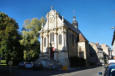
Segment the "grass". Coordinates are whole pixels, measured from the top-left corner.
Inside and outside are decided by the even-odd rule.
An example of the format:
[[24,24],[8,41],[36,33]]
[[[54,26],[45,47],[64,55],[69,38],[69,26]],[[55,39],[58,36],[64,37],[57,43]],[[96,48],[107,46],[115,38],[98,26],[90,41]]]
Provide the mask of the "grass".
[[1,65],[2,64],[6,64],[6,60],[0,60]]
[[0,60],[0,66],[7,66],[6,61],[7,60]]
[[7,64],[0,64],[0,66],[7,66]]

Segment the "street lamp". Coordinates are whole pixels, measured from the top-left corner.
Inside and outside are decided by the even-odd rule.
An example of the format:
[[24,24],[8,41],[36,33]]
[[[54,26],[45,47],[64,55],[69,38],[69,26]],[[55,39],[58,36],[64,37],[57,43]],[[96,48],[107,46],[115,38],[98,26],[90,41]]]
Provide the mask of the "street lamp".
[[111,28],[115,30],[115,27],[114,26]]
[[[115,26],[113,26],[112,29],[114,30],[113,35],[113,39],[114,39],[115,30]],[[112,57],[112,53],[113,49],[112,48],[111,55],[111,59]],[[113,41],[112,42],[112,47],[113,45]]]

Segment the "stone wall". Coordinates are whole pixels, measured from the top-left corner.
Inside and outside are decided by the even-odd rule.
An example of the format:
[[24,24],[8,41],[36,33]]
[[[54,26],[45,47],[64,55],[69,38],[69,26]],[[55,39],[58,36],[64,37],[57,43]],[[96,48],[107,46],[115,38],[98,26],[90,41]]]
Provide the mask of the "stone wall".
[[60,63],[64,66],[67,65],[65,66],[69,66],[69,63],[68,52],[58,52],[54,54],[54,59]]

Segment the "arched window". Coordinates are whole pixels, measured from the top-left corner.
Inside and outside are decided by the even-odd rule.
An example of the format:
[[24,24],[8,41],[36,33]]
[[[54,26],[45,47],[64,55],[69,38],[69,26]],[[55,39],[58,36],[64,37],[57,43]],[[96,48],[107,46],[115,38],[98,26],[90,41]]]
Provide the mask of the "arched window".
[[60,33],[59,38],[59,44],[62,44],[62,35]]
[[44,47],[46,47],[46,38],[44,38]]
[[54,33],[52,33],[54,32],[50,33],[50,42],[53,42],[54,40]]

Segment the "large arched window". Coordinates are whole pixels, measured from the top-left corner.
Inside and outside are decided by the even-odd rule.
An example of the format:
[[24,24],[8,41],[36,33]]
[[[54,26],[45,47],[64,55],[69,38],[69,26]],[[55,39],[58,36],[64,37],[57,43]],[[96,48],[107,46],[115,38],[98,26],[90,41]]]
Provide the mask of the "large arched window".
[[54,33],[52,33],[54,32],[50,33],[50,42],[53,42],[54,40]]
[[44,47],[46,47],[46,38],[44,38]]
[[59,44],[62,44],[62,36],[63,35],[59,34]]

